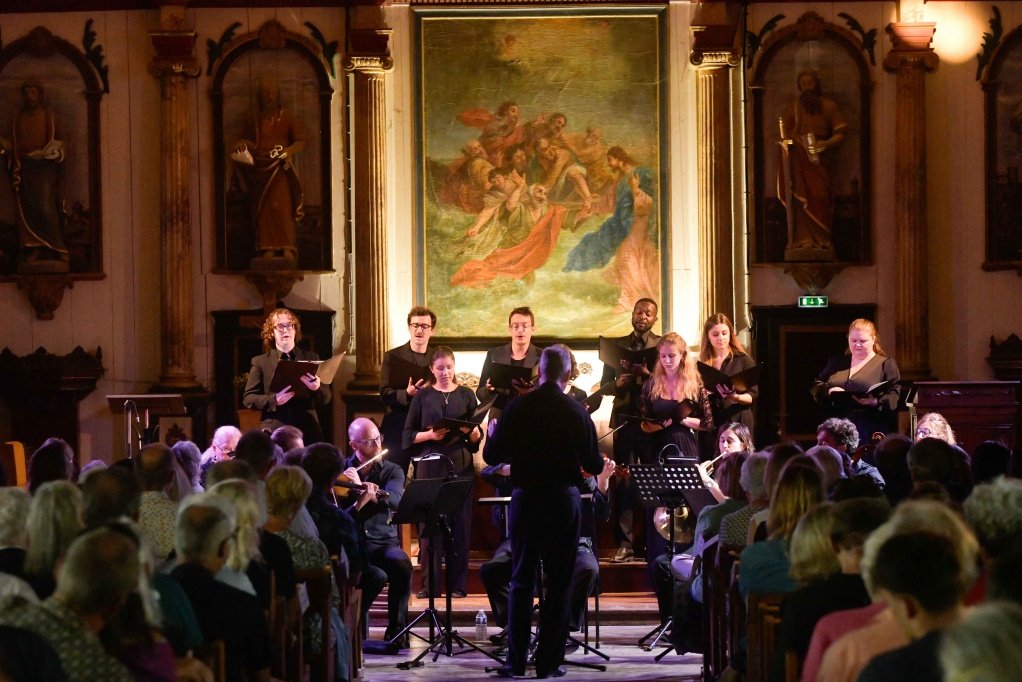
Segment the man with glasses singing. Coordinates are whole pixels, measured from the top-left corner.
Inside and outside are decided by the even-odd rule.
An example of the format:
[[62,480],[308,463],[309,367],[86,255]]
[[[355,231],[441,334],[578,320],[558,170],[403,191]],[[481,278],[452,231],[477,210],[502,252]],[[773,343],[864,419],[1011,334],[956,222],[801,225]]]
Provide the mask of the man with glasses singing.
[[[389,456],[371,462],[381,451],[381,434],[374,422],[366,418],[356,418],[348,429],[349,444],[353,452],[346,464],[347,468],[343,473],[352,483],[364,485],[364,490],[347,498],[353,501],[348,510],[364,532],[369,562],[386,573],[388,586],[388,624],[384,638],[391,641],[407,624],[408,603],[412,586],[412,567],[410,559],[401,547],[396,526],[390,524],[391,513],[398,507],[404,488],[405,478],[404,470],[389,461]],[[368,623],[366,615],[371,604],[363,600],[363,623]],[[407,634],[398,645],[402,648],[407,647]],[[380,492],[386,492],[386,497],[381,500]]]
[[380,428],[384,446],[388,451],[387,459],[399,467],[403,472],[407,472],[409,453],[405,453],[402,447],[402,434],[412,396],[427,385],[429,341],[436,327],[436,314],[428,308],[417,306],[408,311],[409,342],[387,351],[384,355],[381,368],[381,380],[380,395],[386,409]]
[[489,381],[492,363],[498,363],[536,369],[540,356],[540,349],[530,343],[535,330],[535,320],[533,312],[527,307],[518,307],[510,312],[508,328],[511,338],[510,343],[491,349],[487,352],[481,372],[477,396],[480,402],[484,402],[497,393],[497,398],[489,413],[491,419],[496,417],[512,397],[510,389],[494,388]]
[[310,372],[301,377],[301,381],[312,393],[307,397],[298,397],[290,386],[276,393],[268,387],[279,360],[317,361],[321,359],[316,353],[296,347],[296,343],[302,339],[299,319],[289,310],[281,308],[272,311],[263,324],[261,335],[265,352],[252,358],[252,363],[243,399],[244,407],[262,411],[261,429],[272,431],[283,425],[291,425],[301,429],[306,445],[323,440],[315,405],[329,403],[331,396],[329,387],[321,384],[320,378]]

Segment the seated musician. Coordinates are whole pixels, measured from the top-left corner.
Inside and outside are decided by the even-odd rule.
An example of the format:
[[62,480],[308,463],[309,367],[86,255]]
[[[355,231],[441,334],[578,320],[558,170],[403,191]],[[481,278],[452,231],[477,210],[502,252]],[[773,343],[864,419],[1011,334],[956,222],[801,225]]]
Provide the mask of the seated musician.
[[[388,585],[388,623],[384,639],[392,640],[407,624],[408,603],[412,584],[412,567],[410,559],[401,547],[396,525],[390,525],[391,514],[398,507],[405,485],[405,475],[402,467],[384,459],[372,460],[382,452],[380,431],[372,420],[358,417],[349,426],[348,435],[353,454],[348,458],[347,467],[343,474],[351,483],[364,485],[364,490],[356,495],[349,495],[350,504],[348,508],[364,532],[369,564],[385,571]],[[372,602],[363,601],[363,622],[367,622],[366,615]],[[398,644],[406,645],[406,637]]]

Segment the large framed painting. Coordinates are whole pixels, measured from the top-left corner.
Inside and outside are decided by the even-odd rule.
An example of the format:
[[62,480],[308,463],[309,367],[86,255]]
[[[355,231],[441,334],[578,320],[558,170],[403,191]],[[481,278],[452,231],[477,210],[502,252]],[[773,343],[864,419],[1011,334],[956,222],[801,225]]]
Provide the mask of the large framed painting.
[[818,263],[866,264],[872,261],[871,224],[870,104],[873,85],[866,50],[858,37],[845,28],[827,22],[814,12],[805,13],[794,23],[771,34],[756,57],[749,86],[752,99],[750,127],[753,139],[751,221],[753,225],[753,262],[761,264]]
[[984,270],[1016,269],[1022,275],[1022,71],[1022,28],[1016,28],[1007,35],[994,51],[982,79],[985,101],[987,232]]
[[529,305],[537,315],[537,336],[572,341],[580,348],[600,335],[624,334],[631,329],[629,314],[636,300],[647,296],[659,302],[664,329],[667,322],[669,205],[666,194],[667,105],[665,55],[665,10],[645,7],[566,10],[415,11],[417,67],[418,196],[417,299],[438,313],[440,334],[466,345],[506,337],[508,311],[517,306]]

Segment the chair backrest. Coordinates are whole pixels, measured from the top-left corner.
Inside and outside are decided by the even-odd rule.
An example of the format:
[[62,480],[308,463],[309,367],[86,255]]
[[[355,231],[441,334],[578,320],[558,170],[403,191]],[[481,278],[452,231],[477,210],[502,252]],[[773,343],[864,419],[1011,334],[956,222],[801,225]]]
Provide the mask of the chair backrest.
[[226,649],[224,640],[216,640],[195,649],[195,657],[209,667],[213,674],[214,682],[225,682],[226,678]]
[[347,579],[335,570],[338,592],[341,600],[340,609],[342,619],[347,627],[351,651],[350,672],[352,679],[356,678],[362,667],[362,629],[360,621],[362,617],[362,590],[356,586],[360,580],[360,573],[354,574]]
[[27,460],[24,444],[18,441],[9,441],[0,444],[0,465],[7,478],[6,485],[22,487],[27,486]]
[[331,600],[331,584],[334,578],[331,565],[324,565],[322,568],[296,570],[296,580],[305,584],[309,602],[307,613],[316,613],[320,615],[321,639],[322,645],[320,651],[309,659],[310,671],[310,679],[319,680],[333,680],[335,655],[331,630],[330,611],[333,607]]
[[715,598],[720,602],[722,611],[727,616],[722,625],[726,647],[726,657],[727,661],[733,661],[746,629],[746,616],[745,603],[740,594],[738,583],[739,558],[741,547],[719,545],[715,565],[715,574],[718,578],[715,588]]
[[777,640],[777,630],[780,623],[781,604],[788,595],[784,593],[750,593],[748,597],[747,615],[748,619],[748,666],[746,678],[748,682],[767,682]]

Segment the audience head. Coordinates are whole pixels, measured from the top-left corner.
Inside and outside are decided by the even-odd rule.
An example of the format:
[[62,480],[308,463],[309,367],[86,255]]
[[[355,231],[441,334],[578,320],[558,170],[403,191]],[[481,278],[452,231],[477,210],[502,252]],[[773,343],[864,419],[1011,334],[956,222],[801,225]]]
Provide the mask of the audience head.
[[235,531],[236,511],[230,501],[221,496],[207,492],[188,497],[179,507],[175,521],[175,548],[178,559],[184,563],[201,563],[214,573],[222,567],[226,560],[229,542]]
[[342,470],[341,455],[336,447],[328,443],[317,443],[307,448],[300,467],[309,475],[314,491],[327,491],[331,489],[335,481]]
[[1016,682],[1022,678],[1022,647],[1017,646],[1022,637],[1022,606],[1016,603],[1003,602],[981,604],[970,610],[961,621],[947,628],[942,635],[939,654],[945,682]]
[[541,383],[552,382],[562,384],[568,381],[571,370],[571,352],[564,344],[555,344],[546,348],[542,352],[539,365],[540,379]]
[[753,442],[752,435],[747,427],[743,424],[735,422],[723,425],[718,434],[717,442],[718,448],[718,454],[723,454],[726,452],[732,452],[743,451],[751,453],[755,450]]
[[834,503],[832,510],[832,521],[830,539],[844,572],[859,573],[864,543],[869,536],[890,518],[891,508],[884,498],[858,498]]
[[46,482],[63,480],[68,481],[73,480],[75,472],[74,454],[70,446],[63,440],[59,438],[49,438],[32,454],[29,460],[27,477],[29,494],[34,495],[37,489]]
[[877,594],[873,584],[873,571],[881,560],[878,556],[879,549],[888,539],[896,535],[930,534],[947,538],[957,553],[957,564],[963,572],[965,581],[970,587],[978,573],[978,560],[979,546],[976,538],[960,516],[945,504],[930,500],[906,500],[896,508],[889,519],[868,537],[863,548],[862,573],[868,590],[875,598]]
[[840,453],[832,447],[824,445],[823,446],[817,445],[806,451],[806,455],[812,458],[820,468],[823,474],[823,482],[825,491],[829,491],[837,480],[844,477],[845,472],[843,459]]
[[136,478],[125,467],[109,467],[90,476],[82,486],[84,505],[83,519],[86,528],[95,528],[106,522],[123,517],[136,518],[139,512],[142,491]]
[[82,485],[89,476],[96,472],[108,468],[105,462],[101,460],[92,460],[82,467],[77,478],[77,484]]
[[176,442],[171,448],[178,466],[194,490],[198,486],[199,482],[201,452],[198,447],[194,442],[185,440]]
[[242,461],[248,463],[258,478],[263,478],[269,470],[275,463],[274,458],[274,444],[269,434],[261,430],[253,430],[246,433],[240,438],[234,453],[234,461]]
[[29,541],[25,561],[25,573],[37,575],[51,574],[58,560],[65,552],[82,528],[82,517],[83,499],[81,491],[69,481],[51,481],[39,487],[32,499],[27,519],[27,530]]
[[1011,452],[1003,442],[987,440],[977,446],[972,455],[971,464],[974,483],[989,483],[999,476],[1008,474]]
[[799,519],[808,511],[823,501],[822,474],[811,458],[801,455],[788,462],[782,471],[776,487],[771,498],[770,508],[767,526],[771,538],[789,540]]
[[144,446],[141,450],[136,461],[136,472],[143,490],[147,492],[155,492],[164,491],[170,484],[175,473],[173,451],[163,443],[155,443]]
[[76,538],[68,548],[57,577],[57,586],[54,597],[72,611],[82,616],[99,616],[104,623],[114,617],[122,608],[130,594],[138,588],[140,571],[139,548],[125,533],[102,527],[87,532]]
[[266,516],[259,503],[259,496],[256,487],[251,483],[243,480],[231,479],[216,484],[210,489],[211,493],[222,496],[232,503],[236,512],[236,528],[235,541],[230,544],[226,565],[235,571],[244,572],[251,560],[260,558],[259,547],[260,540],[259,531],[266,521]]
[[1022,572],[1022,537],[1015,537],[1012,543],[995,558],[989,568],[986,585],[986,596],[988,601],[999,600],[1007,600],[1022,605],[1022,581],[1018,580]]
[[306,447],[301,447],[299,448],[295,448],[285,452],[281,461],[284,464],[291,466],[296,466],[300,467],[301,463],[306,451]]
[[30,498],[26,491],[15,487],[0,487],[0,547],[10,547],[25,548],[27,540],[27,530],[26,526],[30,505]]
[[740,450],[724,456],[718,463],[714,471],[714,479],[725,496],[731,499],[744,499],[744,493],[741,483],[741,474],[744,464],[751,453]]
[[237,427],[230,425],[218,427],[215,431],[208,450],[203,453],[201,464],[204,465],[211,460],[216,461],[220,461],[232,457],[242,434]]
[[884,493],[890,503],[894,505],[908,497],[912,490],[912,484],[907,457],[912,441],[906,436],[899,434],[892,434],[885,437],[876,447],[874,454],[874,462],[885,482]]
[[303,432],[296,427],[289,425],[283,425],[274,430],[271,435],[271,440],[285,453],[296,448],[300,448],[304,447]]
[[307,500],[312,490],[312,482],[308,474],[299,466],[280,465],[274,468],[266,478],[267,514],[289,522],[296,515]]
[[931,412],[926,414],[917,421],[914,435],[916,440],[921,440],[927,438],[935,438],[943,441],[951,445],[956,445],[954,433],[945,417],[936,412]]
[[884,490],[868,475],[863,474],[845,478],[838,479],[831,488],[828,495],[830,501],[835,502],[864,498],[873,499],[884,498]]
[[963,505],[965,517],[973,530],[986,556],[992,558],[998,557],[1008,549],[1022,537],[1022,481],[1001,477],[989,484],[983,484],[976,486]]
[[831,503],[824,502],[809,509],[798,521],[792,535],[789,551],[791,577],[797,582],[804,585],[824,579],[839,571],[840,566],[832,545],[831,538],[833,523],[833,507]]
[[849,457],[859,446],[859,437],[857,428],[850,420],[839,418],[829,418],[820,424],[817,429],[817,444],[829,446]]
[[742,464],[740,476],[740,484],[750,504],[765,505],[769,500],[769,495],[765,480],[765,472],[769,459],[767,452],[754,452]]
[[907,458],[909,468],[912,479],[914,485],[928,481],[932,481],[940,484],[946,488],[955,481],[957,469],[956,461],[957,457],[952,446],[940,439],[927,437],[915,442],[909,450]]
[[247,481],[251,483],[256,483],[259,479],[255,472],[248,462],[238,459],[220,461],[211,466],[207,472],[206,483],[207,489],[215,485],[220,482],[232,479],[238,479]]
[[765,479],[767,494],[768,497],[772,497],[774,488],[775,488],[781,472],[785,465],[792,459],[803,454],[802,450],[794,441],[783,441],[774,445],[769,448],[769,459],[765,471]]

